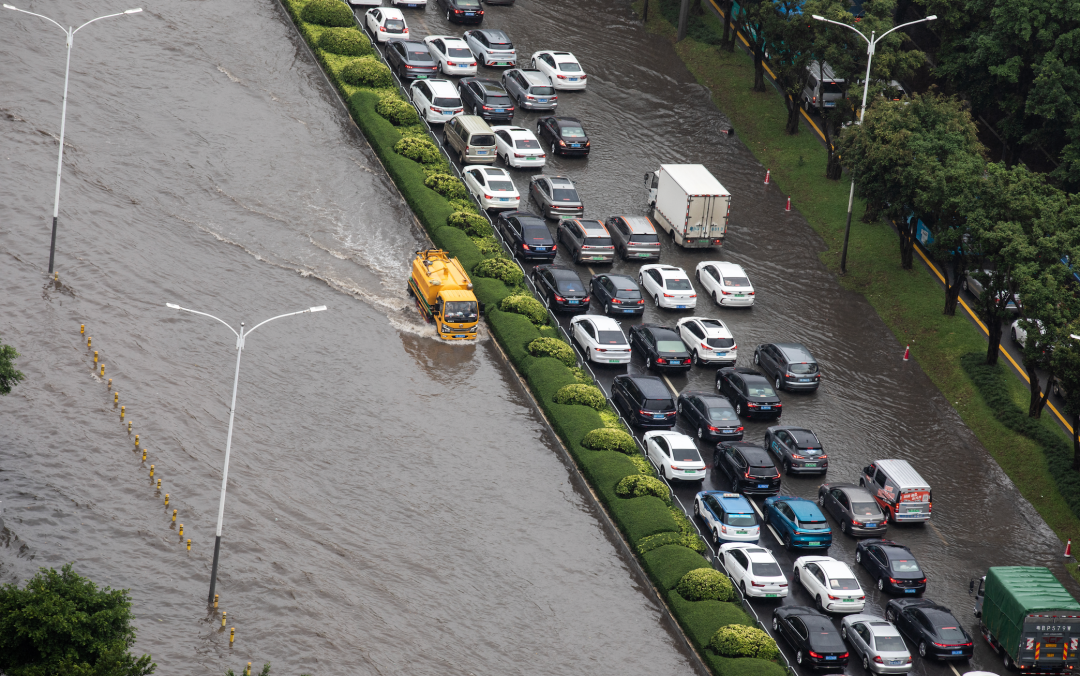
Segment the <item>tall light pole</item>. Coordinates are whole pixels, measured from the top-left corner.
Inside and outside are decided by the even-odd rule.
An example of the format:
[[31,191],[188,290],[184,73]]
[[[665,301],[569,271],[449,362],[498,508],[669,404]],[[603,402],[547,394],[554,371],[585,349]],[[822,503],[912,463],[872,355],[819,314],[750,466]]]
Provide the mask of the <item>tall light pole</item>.
[[143,12],[141,8],[130,9],[123,12],[98,17],[86,22],[77,28],[65,28],[54,20],[46,16],[18,8],[8,4],[3,4],[4,8],[28,14],[45,19],[60,28],[66,34],[66,45],[67,51],[59,144],[59,155],[56,175],[56,179],[49,264],[49,274],[54,272],[54,258],[57,230],[62,164],[63,160],[67,97],[70,67],[71,51],[74,34],[91,23],[104,19]]
[[[865,113],[872,57],[876,50],[876,45],[891,32],[918,23],[936,20],[936,14],[921,19],[896,26],[875,39],[873,30],[869,39],[860,31],[852,26],[825,18],[819,15],[812,15],[813,19],[847,28],[855,32],[867,42],[868,46],[867,50],[868,58],[864,88],[858,124],[862,122]],[[842,250],[841,264],[840,265],[842,274],[846,274],[846,261],[851,223],[852,218],[853,200],[855,184],[854,179],[854,171],[852,171],[852,177],[847,214],[847,219]]]
[[241,355],[247,337],[260,327],[269,322],[281,318],[300,314],[317,312],[327,310],[326,306],[311,307],[305,310],[284,314],[265,320],[250,330],[246,331],[242,322],[239,333],[227,323],[219,318],[209,314],[181,307],[172,303],[167,303],[166,307],[209,317],[223,324],[233,332],[237,339],[236,346],[237,356],[231,402],[229,412],[229,419],[223,472],[216,529],[216,536],[208,600],[208,604],[213,603],[216,585],[227,483],[236,400]]

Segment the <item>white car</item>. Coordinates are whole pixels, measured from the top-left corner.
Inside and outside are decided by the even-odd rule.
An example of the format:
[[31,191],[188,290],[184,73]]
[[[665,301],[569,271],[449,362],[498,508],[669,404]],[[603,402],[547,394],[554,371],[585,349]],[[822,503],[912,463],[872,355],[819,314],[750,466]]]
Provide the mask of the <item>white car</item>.
[[590,361],[600,364],[628,364],[631,359],[631,349],[618,321],[605,315],[578,315],[571,319],[571,335],[574,340],[583,350]]
[[352,6],[376,6],[376,7],[381,5],[381,0],[348,0],[348,4]]
[[865,593],[861,588],[853,572],[847,564],[827,556],[803,556],[795,560],[793,575],[793,580],[801,584],[815,601],[818,609],[825,612],[859,613],[865,608]]
[[516,65],[516,50],[508,34],[498,29],[473,29],[465,32],[463,37],[477,60],[486,66],[503,66],[512,67]]
[[706,474],[706,466],[692,438],[678,432],[660,430],[645,433],[644,440],[648,457],[660,474],[669,480],[704,481]]
[[459,76],[471,76],[477,74],[477,62],[466,42],[460,38],[452,36],[438,35],[424,38],[424,42],[427,46],[433,58],[438,62],[440,70],[446,75]]
[[676,327],[692,358],[694,365],[717,363],[727,366],[734,366],[737,360],[737,345],[729,329],[721,320],[702,317],[686,317],[678,320]]
[[405,21],[404,16],[400,10],[393,8],[379,8],[368,10],[365,15],[365,23],[370,33],[381,43],[394,39],[407,39],[409,35],[409,30]]
[[860,658],[864,670],[880,674],[900,674],[910,672],[913,667],[913,659],[902,637],[896,627],[885,619],[877,616],[862,614],[844,616],[841,622],[841,635],[852,647],[853,657]]
[[[1027,331],[1020,323],[1021,320],[1017,319],[1012,324],[1010,328],[1010,334],[1011,340],[1022,348],[1026,346]],[[1045,335],[1045,330],[1042,325],[1040,320],[1033,320],[1039,330],[1040,334]]]
[[520,195],[506,169],[487,166],[469,165],[462,172],[466,187],[473,195],[484,209],[517,209],[520,204]]
[[695,309],[697,295],[689,278],[683,269],[665,264],[649,264],[641,267],[639,273],[639,283],[643,288],[646,294],[652,297],[657,307],[672,309]]
[[497,155],[503,159],[508,166],[515,168],[540,168],[546,165],[546,156],[538,140],[531,130],[511,125],[500,125],[491,127],[496,136]]
[[723,306],[753,306],[755,299],[755,291],[742,267],[733,263],[718,261],[703,261],[696,266],[696,276],[708,295],[712,297],[717,304]]
[[780,567],[770,551],[756,544],[741,542],[721,544],[719,554],[724,567],[733,583],[739,587],[746,597],[785,598],[789,593],[789,584]]
[[425,8],[427,4],[427,0],[390,0],[392,6],[396,7],[399,6],[403,6],[411,8]]
[[412,101],[422,116],[430,123],[443,123],[448,121],[452,116],[463,113],[463,106],[456,87],[451,81],[440,79],[416,80],[410,86],[410,93]]
[[553,87],[558,90],[582,90],[586,88],[587,75],[581,67],[575,56],[571,52],[545,50],[536,52],[531,56],[531,68],[542,72],[549,77]]

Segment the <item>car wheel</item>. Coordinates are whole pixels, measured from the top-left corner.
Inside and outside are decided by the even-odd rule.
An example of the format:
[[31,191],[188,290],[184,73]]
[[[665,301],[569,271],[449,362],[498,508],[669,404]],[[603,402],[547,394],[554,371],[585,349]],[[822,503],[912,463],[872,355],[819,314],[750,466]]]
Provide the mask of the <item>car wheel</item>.
[[801,666],[803,663],[803,654],[801,650],[799,650],[796,654],[796,663]]
[[720,301],[715,290],[712,293],[712,297],[714,301],[717,305],[720,305]]
[[879,577],[876,584],[877,588],[880,592],[884,590],[884,579],[883,577]]
[[446,15],[446,19],[449,23],[451,14],[449,9],[447,9]]
[[775,379],[774,384],[774,388],[778,391],[782,390],[783,389],[782,385],[782,381],[778,375]]
[[553,140],[551,143],[551,153],[554,157],[557,153],[557,147]]
[[792,471],[792,466],[789,460],[785,459],[782,464],[783,469],[786,475],[791,475]]
[[827,611],[826,610],[823,603],[820,595],[819,594],[816,598],[816,604],[819,611],[823,613]]
[[1002,656],[1003,654],[1003,664],[1006,670],[1012,670],[1013,664],[1009,655],[1009,654],[1003,651]]
[[647,357],[646,360],[646,369],[648,370],[652,370],[653,366],[651,357]]
[[925,641],[920,641],[918,650],[921,657],[925,658],[927,653],[927,646]]
[[778,619],[774,617],[772,622],[773,630],[777,632],[779,631],[779,624]]
[[841,625],[841,637],[843,640],[847,640],[848,636],[846,626]]
[[741,407],[741,403],[737,403],[735,409],[738,417],[742,415]]
[[695,501],[694,504],[694,512],[696,516],[700,517],[702,516],[699,502]]
[[612,305],[608,302],[605,307],[605,313],[610,314],[613,312]]
[[784,536],[783,543],[786,550],[790,551],[793,549],[792,542],[792,537],[789,533]]
[[704,439],[704,430],[700,425],[697,429],[697,437],[700,441]]
[[748,595],[747,590],[746,591],[745,581],[740,581],[740,589],[744,598],[749,596]]
[[731,484],[731,492],[735,493],[739,493],[739,483],[737,479],[732,479]]
[[714,544],[719,547],[722,543],[718,529],[714,528],[713,532],[714,540]]
[[793,569],[793,582],[797,583],[801,583],[801,578],[800,573],[798,568],[797,567]]
[[695,350],[691,352],[692,362],[694,366],[701,366],[701,360],[698,352],[699,351]]
[[530,70],[537,70],[536,66],[536,62],[533,58],[530,62]]
[[895,623],[896,619],[895,612],[891,609],[886,609],[886,619],[890,622]]
[[653,300],[657,308],[660,308],[660,305],[659,296],[654,294]]
[[862,557],[861,551],[857,549],[855,555],[855,559],[856,563],[861,563]]
[[846,535],[851,535],[851,525],[849,521],[843,521],[841,528],[842,532]]
[[821,507],[825,506],[824,505],[824,496],[819,494],[817,501],[818,505]]
[[862,665],[864,670],[868,672],[870,671],[869,662],[868,657],[864,655],[862,659]]
[[753,361],[755,365],[760,365],[759,354],[755,351],[753,358]]
[[865,488],[865,480],[864,478],[860,478],[859,481],[859,486],[863,488]]

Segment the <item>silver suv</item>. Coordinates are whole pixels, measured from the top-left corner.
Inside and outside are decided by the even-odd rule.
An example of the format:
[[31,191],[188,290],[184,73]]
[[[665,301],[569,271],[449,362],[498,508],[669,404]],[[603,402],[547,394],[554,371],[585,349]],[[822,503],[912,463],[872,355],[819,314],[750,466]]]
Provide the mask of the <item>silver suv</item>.
[[539,174],[530,178],[530,195],[540,207],[545,217],[553,219],[582,216],[584,211],[582,202],[572,181],[564,176],[551,176]]
[[614,257],[614,248],[610,234],[602,222],[595,220],[586,220],[568,219],[563,221],[558,225],[557,236],[558,241],[562,243],[576,262],[613,263]]
[[616,252],[625,260],[660,260],[660,241],[653,224],[648,217],[638,216],[615,216],[608,219],[606,223],[609,232],[613,240]]
[[514,68],[504,73],[501,79],[504,88],[522,107],[531,110],[539,110],[554,111],[557,107],[557,95],[548,77],[539,71]]

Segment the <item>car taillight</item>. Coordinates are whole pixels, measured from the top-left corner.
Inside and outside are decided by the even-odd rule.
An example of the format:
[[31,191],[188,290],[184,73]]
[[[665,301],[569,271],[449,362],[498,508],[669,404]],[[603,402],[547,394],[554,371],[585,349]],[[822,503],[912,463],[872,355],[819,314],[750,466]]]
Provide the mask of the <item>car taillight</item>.
[[751,583],[753,587],[765,587],[766,585],[762,583],[757,583],[752,581]]
[[591,297],[587,296],[582,299],[582,302],[586,304],[589,303]]
[[881,657],[879,656],[875,656],[874,658],[874,662],[881,664],[883,664],[883,661]]
[[564,75],[560,74],[556,74],[557,79],[565,80],[568,78]]
[[838,656],[838,659],[846,659],[849,657],[849,653],[847,652],[844,653]]
[[406,68],[408,69],[412,69],[416,67],[411,65],[406,64]]
[[590,147],[591,143],[591,141],[586,141],[585,146],[586,147]]
[[705,343],[701,343],[700,345],[702,349],[707,350],[712,350],[712,348],[706,344]]
[[692,298],[696,298],[696,295],[698,294],[694,293],[696,294],[692,294],[688,297]]
[[535,100],[535,97],[531,95],[526,95],[527,100]]
[[384,26],[380,26],[379,28],[380,32],[386,32],[386,30]]
[[452,11],[456,14],[460,14],[463,13],[463,10],[459,9],[455,9]]
[[527,250],[526,251],[530,250],[530,249],[529,245],[523,243],[522,246],[523,250]]
[[485,110],[493,110],[493,108],[486,105],[484,105],[483,108]]
[[663,296],[667,298],[672,298],[675,296],[671,294],[664,293]]
[[752,402],[747,402],[747,406],[750,408],[756,408],[760,405],[759,404]]
[[485,194],[484,197],[485,199],[489,200],[493,199],[493,196]]
[[756,294],[755,293],[754,291],[750,291],[749,293],[748,291],[748,295],[752,296]]
[[889,580],[892,584],[899,584],[899,580],[897,580],[895,579],[890,577]]
[[721,430],[722,429],[713,426],[709,426],[708,429],[713,432],[720,432]]
[[919,581],[921,584],[925,584],[927,582],[927,578],[924,577]]
[[811,650],[810,649],[809,654],[812,658],[819,659],[823,659],[824,656]]
[[624,302],[621,300],[617,299],[613,298],[612,300],[611,298],[611,303],[616,304],[621,304]]
[[782,587],[788,587],[788,584],[786,583],[781,583],[777,586]]
[[448,66],[456,66],[459,64],[455,64],[457,63],[450,61],[448,61],[446,62]]
[[730,292],[721,290],[722,295],[732,295],[732,293]]
[[409,33],[409,29],[407,27],[402,30],[402,33],[406,33],[405,34]]
[[432,112],[440,113],[443,111],[433,106],[431,106],[429,107]]
[[842,597],[837,597],[830,594],[828,594],[828,598],[831,600],[838,600]]
[[529,157],[529,156],[522,154],[515,153],[514,157],[515,156],[517,158],[524,158]]
[[565,141],[561,140],[559,140],[559,145],[565,147],[566,145]]
[[639,299],[637,302],[637,304],[644,304],[644,299]]
[[607,350],[608,349],[600,348],[596,348],[596,351],[599,352],[606,352]]
[[[474,61],[474,62],[469,63],[470,67],[475,67],[477,66],[477,62]],[[482,15],[482,12],[481,13]]]
[[723,533],[727,533],[727,529],[725,525],[721,525],[721,530]]
[[738,432],[742,432],[744,431],[744,427],[743,426],[739,426],[736,431]]
[[667,364],[668,360],[664,358],[659,358],[659,356],[656,360],[657,365],[658,364]]
[[565,302],[566,299],[556,294],[555,296],[554,296],[557,301],[561,302]]
[[588,77],[587,76],[586,74],[582,74],[581,76],[580,74],[580,80],[584,80]]
[[749,470],[747,470],[744,474],[745,479],[750,477]]
[[550,98],[549,96],[549,101],[553,102],[556,101],[557,101],[557,96],[551,96]]

